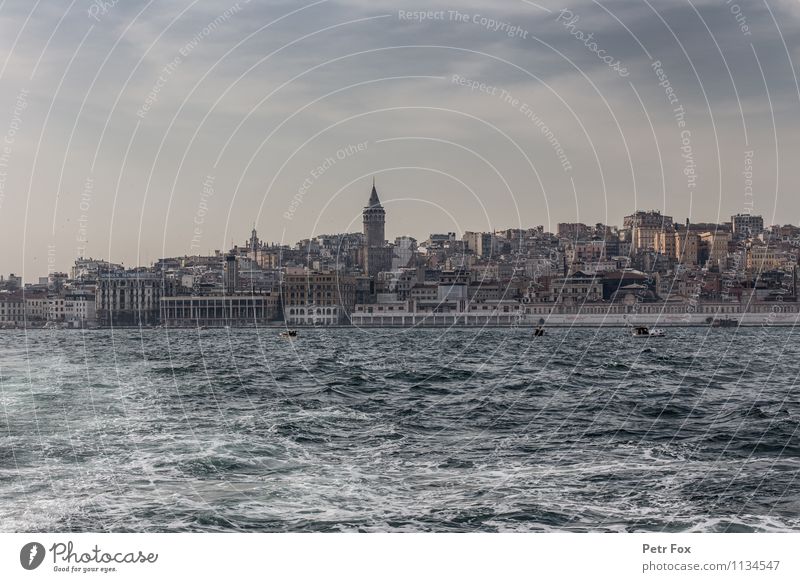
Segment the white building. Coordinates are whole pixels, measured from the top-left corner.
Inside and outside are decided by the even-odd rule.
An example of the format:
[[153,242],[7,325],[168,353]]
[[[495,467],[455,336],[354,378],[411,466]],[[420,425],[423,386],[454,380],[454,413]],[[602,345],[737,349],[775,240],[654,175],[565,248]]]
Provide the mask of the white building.
[[290,305],[284,306],[284,317],[285,321],[288,326],[310,325],[315,326],[326,326],[339,324],[340,320],[340,305],[312,305]]
[[462,299],[457,300],[431,301],[417,301],[413,300],[379,304],[357,304],[351,318],[355,326],[379,326],[383,327],[396,326],[465,326],[500,325],[505,326],[518,324],[523,320],[524,308],[520,302],[512,300],[489,301],[477,303]]
[[60,296],[51,296],[47,298],[47,321],[62,322],[65,318],[65,298]]
[[25,299],[25,305],[27,320],[29,322],[43,322],[47,320],[48,314],[49,304],[47,296],[43,295],[30,295],[26,294]]
[[94,295],[66,295],[64,298],[64,303],[63,320],[71,327],[79,327],[94,326],[96,323],[96,308]]

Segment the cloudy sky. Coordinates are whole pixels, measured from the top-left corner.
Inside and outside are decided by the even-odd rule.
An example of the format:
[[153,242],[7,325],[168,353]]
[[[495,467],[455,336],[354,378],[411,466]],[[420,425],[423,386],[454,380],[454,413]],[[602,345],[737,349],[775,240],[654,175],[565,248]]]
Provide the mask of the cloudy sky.
[[617,224],[634,209],[659,209],[679,220],[714,221],[752,210],[770,223],[799,223],[800,92],[795,63],[800,55],[800,4],[794,1],[659,0],[430,2],[368,0],[268,1],[64,1],[0,0],[0,274],[17,273],[32,281],[51,270],[67,270],[78,254],[134,265],[149,264],[159,257],[208,252],[245,241],[254,223],[263,239],[291,243],[317,234],[360,230],[360,215],[374,176],[387,212],[387,238],[407,234],[424,240],[429,233],[557,224],[564,221]]

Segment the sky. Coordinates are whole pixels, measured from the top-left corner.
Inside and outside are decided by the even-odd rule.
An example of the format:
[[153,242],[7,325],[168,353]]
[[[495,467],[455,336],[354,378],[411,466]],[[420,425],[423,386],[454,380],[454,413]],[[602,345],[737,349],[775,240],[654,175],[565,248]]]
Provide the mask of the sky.
[[160,257],[207,253],[244,243],[255,225],[262,240],[288,244],[321,234],[361,231],[360,214],[375,179],[387,216],[387,238],[538,226],[554,231],[558,222],[621,224],[625,213],[657,209],[681,221],[727,221],[733,213],[760,213],[768,224],[799,224],[800,199],[798,58],[800,54],[800,4],[792,0],[669,0],[404,2],[379,0],[255,1],[0,1],[0,274],[14,273],[31,282],[51,271],[67,271],[77,256],[100,258],[130,266],[149,265]]

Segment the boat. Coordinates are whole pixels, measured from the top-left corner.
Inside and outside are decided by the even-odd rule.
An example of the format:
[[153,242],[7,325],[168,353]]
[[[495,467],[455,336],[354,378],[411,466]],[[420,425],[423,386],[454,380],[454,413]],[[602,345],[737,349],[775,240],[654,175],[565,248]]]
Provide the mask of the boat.
[[711,327],[717,328],[722,327],[738,327],[739,325],[738,320],[729,318],[725,317],[727,318],[721,319],[713,319],[711,323]]
[[289,339],[294,338],[298,335],[297,331],[298,330],[290,329],[280,333],[280,337],[283,338]]
[[540,337],[545,335],[545,331],[543,327],[542,326],[538,326],[538,327],[534,329],[534,336],[536,337]]
[[643,326],[639,326],[632,329],[632,337],[663,337],[666,335],[664,330],[659,328],[650,329],[650,328]]

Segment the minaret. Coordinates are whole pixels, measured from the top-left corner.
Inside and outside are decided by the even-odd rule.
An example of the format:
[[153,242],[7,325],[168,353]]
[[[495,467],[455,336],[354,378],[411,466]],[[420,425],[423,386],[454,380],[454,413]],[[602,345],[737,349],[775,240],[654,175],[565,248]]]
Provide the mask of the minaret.
[[373,177],[373,185],[368,204],[364,209],[362,213],[363,221],[363,230],[365,237],[365,246],[369,248],[372,247],[383,247],[385,244],[385,211],[380,202]]

